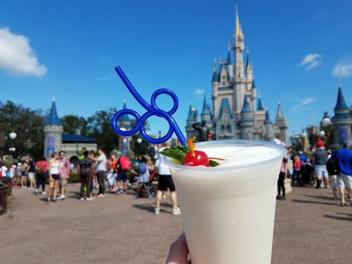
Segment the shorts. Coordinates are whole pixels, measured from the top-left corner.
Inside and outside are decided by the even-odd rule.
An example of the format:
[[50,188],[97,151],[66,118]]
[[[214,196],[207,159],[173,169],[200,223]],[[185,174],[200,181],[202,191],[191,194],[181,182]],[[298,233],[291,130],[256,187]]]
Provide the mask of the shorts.
[[126,182],[127,180],[127,171],[120,171],[118,174],[117,178],[119,182]]
[[21,172],[21,176],[23,177],[27,177],[28,175],[28,173],[26,172]]
[[158,186],[158,190],[161,191],[167,191],[169,188],[170,192],[174,192],[175,190],[175,186],[173,181],[171,175],[159,175]]
[[33,172],[28,172],[28,175],[29,179],[34,179],[35,175],[35,173]]
[[338,177],[337,175],[333,175],[329,177],[331,178],[330,180],[331,186],[333,189],[337,189],[339,188]]
[[349,190],[352,190],[352,176],[343,174],[340,174],[342,175],[338,177],[339,185],[340,189],[344,189],[345,188]]
[[60,183],[59,181],[60,186],[66,186],[67,184],[67,179],[65,178],[60,178]]
[[321,179],[322,177],[326,179],[328,179],[328,173],[326,167],[326,165],[316,165],[315,168],[315,174],[318,179]]
[[51,174],[51,177],[55,180],[60,180],[60,175],[58,174]]

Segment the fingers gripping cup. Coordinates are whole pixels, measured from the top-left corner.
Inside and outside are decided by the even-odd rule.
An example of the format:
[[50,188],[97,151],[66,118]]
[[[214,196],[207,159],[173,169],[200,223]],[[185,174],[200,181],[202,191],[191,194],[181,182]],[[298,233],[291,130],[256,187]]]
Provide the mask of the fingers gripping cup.
[[197,144],[197,149],[205,152],[210,156],[224,159],[218,167],[211,168],[207,167],[195,167],[179,165],[170,160],[168,164],[178,192],[178,197],[182,212],[183,224],[192,261],[195,264],[231,264],[235,263],[248,264],[269,264],[271,260],[271,255],[275,210],[275,196],[277,176],[282,158],[285,153],[285,149],[275,144],[263,142],[233,140],[204,142]]

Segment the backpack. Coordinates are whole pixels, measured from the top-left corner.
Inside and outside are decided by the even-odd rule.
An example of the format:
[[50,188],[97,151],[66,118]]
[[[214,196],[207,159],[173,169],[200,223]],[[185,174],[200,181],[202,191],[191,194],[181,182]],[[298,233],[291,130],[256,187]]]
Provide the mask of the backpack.
[[138,171],[139,169],[139,174],[145,174],[147,170],[147,166],[145,162],[140,162],[139,164],[139,168]]
[[38,163],[37,161],[36,168],[37,173],[40,173],[41,174],[46,172],[47,171],[47,167],[46,162],[42,161],[39,161]]
[[92,163],[91,161],[87,159],[83,159],[82,161],[81,159],[79,163],[80,167],[80,174],[83,175],[89,175],[91,172],[91,167]]
[[129,171],[131,168],[131,163],[128,157],[126,156],[121,156],[119,160],[119,162],[121,170]]
[[340,172],[340,170],[337,158],[335,155],[332,155],[328,161],[327,160],[326,166],[329,174],[332,175],[338,175]]

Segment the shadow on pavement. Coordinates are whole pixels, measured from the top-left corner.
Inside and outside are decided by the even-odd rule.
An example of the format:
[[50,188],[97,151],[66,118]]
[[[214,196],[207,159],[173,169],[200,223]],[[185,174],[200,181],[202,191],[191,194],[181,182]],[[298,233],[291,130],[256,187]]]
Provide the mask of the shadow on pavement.
[[352,221],[352,217],[352,215],[350,214],[342,214],[344,215],[351,216],[351,217],[344,217],[332,215],[323,215],[323,217],[332,219],[341,220],[348,221]]
[[332,201],[335,200],[333,197],[329,197],[321,195],[303,195],[306,197],[313,198],[317,199],[328,200]]
[[[154,206],[150,204],[135,204],[131,206],[138,209],[144,210],[146,211],[154,214],[155,213],[154,210]],[[170,212],[164,209],[160,208],[160,212],[170,213]]]
[[321,202],[317,201],[303,200],[295,199],[290,200],[293,202],[300,203],[315,204],[330,205],[337,206],[337,204],[335,203]]

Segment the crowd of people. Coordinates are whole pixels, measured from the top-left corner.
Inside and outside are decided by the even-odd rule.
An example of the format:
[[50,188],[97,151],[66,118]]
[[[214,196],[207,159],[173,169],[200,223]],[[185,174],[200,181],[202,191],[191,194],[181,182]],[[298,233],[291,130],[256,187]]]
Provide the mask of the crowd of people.
[[337,150],[325,148],[324,142],[321,138],[317,138],[315,146],[312,148],[312,152],[308,155],[301,150],[296,152],[292,147],[288,148],[288,154],[282,159],[278,181],[278,191],[277,200],[286,200],[284,178],[291,178],[291,186],[302,186],[311,185],[318,189],[321,188],[332,188],[334,199],[339,200],[341,206],[346,206],[346,196],[351,206],[352,206],[352,145],[349,145],[348,142],[342,142],[341,148]]
[[[164,157],[157,152],[153,157],[146,155],[142,155],[131,161],[129,157],[121,155],[117,152],[112,152],[108,158],[101,148],[96,152],[83,148],[80,153],[78,163],[73,164],[67,159],[65,151],[55,152],[51,154],[48,161],[43,157],[39,158],[36,162],[31,158],[25,159],[16,165],[0,165],[0,176],[11,178],[14,186],[20,185],[22,189],[33,188],[35,194],[42,194],[48,202],[54,202],[58,200],[64,200],[66,197],[66,188],[69,177],[75,174],[78,176],[81,184],[79,200],[92,200],[104,197],[106,193],[123,194],[134,185],[138,198],[146,196],[150,199],[156,197],[155,215],[160,213],[160,203],[166,192],[170,190],[170,198],[172,205],[172,213],[177,216],[181,213],[177,203],[177,198],[174,184],[168,167],[165,162]],[[48,182],[48,190],[45,189]]]

